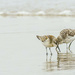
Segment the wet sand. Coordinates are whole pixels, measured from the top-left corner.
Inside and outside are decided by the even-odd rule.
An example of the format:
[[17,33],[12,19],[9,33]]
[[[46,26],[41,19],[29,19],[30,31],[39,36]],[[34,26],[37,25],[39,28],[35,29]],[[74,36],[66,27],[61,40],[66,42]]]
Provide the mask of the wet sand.
[[[75,42],[72,43],[71,50],[74,53],[72,54],[66,54],[66,46],[65,44],[61,45],[60,44],[61,52],[58,56],[55,50],[55,47],[53,48],[52,49],[53,56],[51,57],[51,61],[46,62],[46,55],[45,57],[46,52],[45,48],[41,43],[36,37],[36,35],[49,35],[49,34],[53,35],[57,37],[58,36],[60,31],[65,28],[75,28],[75,18],[73,17],[40,17],[36,16],[34,17],[30,16],[28,17],[26,16],[22,17],[18,16],[20,17],[0,17],[0,74],[3,75],[35,75],[64,75],[62,74],[66,75],[66,74],[70,75],[70,74],[74,75],[75,73],[75,49]],[[50,59],[50,55],[49,53],[48,59]]]

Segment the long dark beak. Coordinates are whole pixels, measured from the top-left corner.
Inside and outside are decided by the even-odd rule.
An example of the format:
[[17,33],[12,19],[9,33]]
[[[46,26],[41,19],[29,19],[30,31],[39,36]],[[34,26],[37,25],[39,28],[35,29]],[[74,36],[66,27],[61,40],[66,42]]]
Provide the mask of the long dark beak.
[[59,47],[59,45],[57,45],[57,47],[59,50],[60,53],[61,51]]
[[35,36],[40,40],[38,35]]

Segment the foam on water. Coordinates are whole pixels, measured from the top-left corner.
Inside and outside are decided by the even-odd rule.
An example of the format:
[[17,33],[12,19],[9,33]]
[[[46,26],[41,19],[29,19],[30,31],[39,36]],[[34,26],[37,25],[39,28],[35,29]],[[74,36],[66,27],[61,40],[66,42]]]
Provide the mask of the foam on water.
[[48,15],[52,15],[56,16],[54,15],[59,16],[75,16],[75,1],[73,0],[62,0],[64,1],[60,0],[55,1],[57,0],[40,0],[42,1],[38,0],[10,0],[12,1],[8,0],[4,1],[5,0],[0,0],[0,15],[41,15],[39,16],[44,15],[42,16],[46,15],[44,16]]
[[13,16],[11,15],[18,16],[75,16],[74,12],[73,12],[69,10],[65,10],[60,12],[56,12],[52,13],[51,11],[51,13],[43,11],[33,12],[24,11],[12,12],[0,12],[0,15]]
[[59,13],[61,15],[72,15],[72,11],[68,10],[65,10]]

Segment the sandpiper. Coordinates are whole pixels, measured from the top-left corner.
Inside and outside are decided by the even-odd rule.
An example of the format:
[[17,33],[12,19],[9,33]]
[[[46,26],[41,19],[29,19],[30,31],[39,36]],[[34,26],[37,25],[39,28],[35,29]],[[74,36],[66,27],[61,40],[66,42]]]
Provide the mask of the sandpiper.
[[[63,29],[60,33],[60,34],[57,38],[57,44],[61,44],[66,43],[66,50],[68,53],[68,49],[71,53],[70,47],[72,43],[75,39],[75,29]],[[69,43],[69,47],[68,45]]]
[[50,35],[38,36],[39,35],[35,36],[39,39],[46,48],[46,60],[48,55],[47,48],[49,48],[51,55],[52,57],[51,47],[56,47],[56,50],[58,54],[57,47],[59,50],[60,52],[60,50],[56,43],[56,37],[52,36],[54,35]]

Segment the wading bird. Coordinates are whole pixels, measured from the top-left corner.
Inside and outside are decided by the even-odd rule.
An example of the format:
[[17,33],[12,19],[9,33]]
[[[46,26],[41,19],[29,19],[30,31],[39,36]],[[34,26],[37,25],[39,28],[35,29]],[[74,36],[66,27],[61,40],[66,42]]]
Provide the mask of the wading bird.
[[[61,44],[66,43],[66,52],[68,52],[68,49],[71,53],[70,47],[72,43],[75,39],[75,29],[64,29],[59,33],[61,34],[57,37],[56,41],[57,39],[56,43],[57,41],[57,45]],[[69,43],[69,47],[68,45]]]
[[56,43],[56,39],[53,35],[49,35],[39,36],[37,35],[36,37],[40,40],[45,47],[46,49],[46,61],[48,56],[47,48],[49,48],[51,55],[52,57],[51,47],[56,47],[56,50],[58,54],[57,48],[58,48],[60,52],[60,49],[58,45]]

